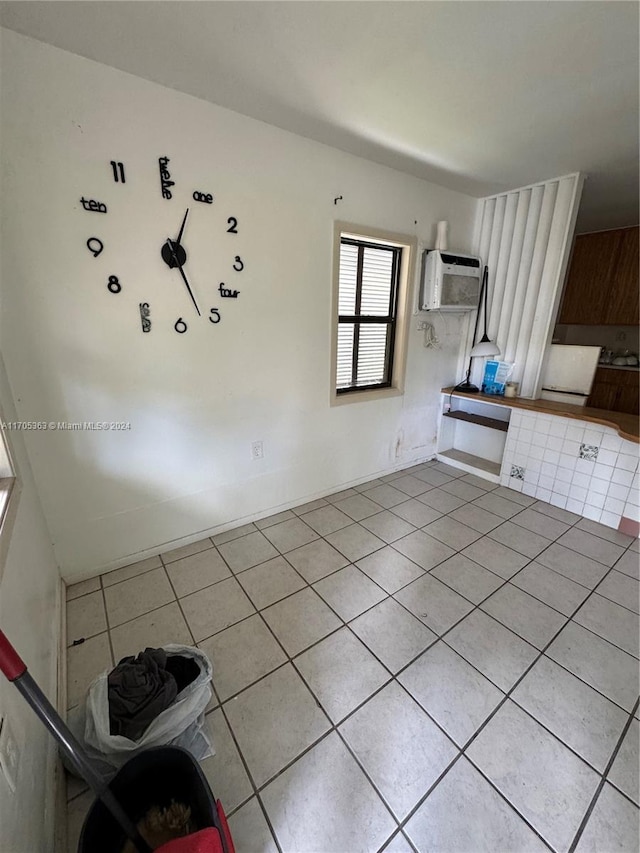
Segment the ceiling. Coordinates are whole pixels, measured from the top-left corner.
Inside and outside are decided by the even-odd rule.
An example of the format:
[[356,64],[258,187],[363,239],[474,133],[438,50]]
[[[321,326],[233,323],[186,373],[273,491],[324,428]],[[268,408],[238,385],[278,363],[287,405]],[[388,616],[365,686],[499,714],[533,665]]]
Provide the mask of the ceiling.
[[577,231],[597,230],[638,223],[639,106],[638,3],[613,0],[598,2],[465,2],[458,0],[443,2],[254,2],[170,2],[39,2],[0,2],[0,24],[23,34],[374,161],[475,196],[483,196],[579,170],[587,174]]

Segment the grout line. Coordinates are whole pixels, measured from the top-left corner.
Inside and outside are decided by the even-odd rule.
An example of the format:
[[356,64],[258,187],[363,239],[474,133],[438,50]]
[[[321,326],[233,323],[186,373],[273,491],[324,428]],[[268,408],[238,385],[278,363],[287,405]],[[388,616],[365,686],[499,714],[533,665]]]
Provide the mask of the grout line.
[[101,587],[106,625],[106,630],[110,653],[111,659],[111,666],[115,667],[116,663],[114,650],[111,635],[111,629],[109,613],[107,605],[105,590],[101,582]]
[[569,849],[569,853],[574,852],[584,831],[606,782],[608,775],[620,749],[634,718],[634,715],[638,708],[639,702],[637,699],[632,710],[603,773],[599,783],[583,818],[579,826],[572,843]]

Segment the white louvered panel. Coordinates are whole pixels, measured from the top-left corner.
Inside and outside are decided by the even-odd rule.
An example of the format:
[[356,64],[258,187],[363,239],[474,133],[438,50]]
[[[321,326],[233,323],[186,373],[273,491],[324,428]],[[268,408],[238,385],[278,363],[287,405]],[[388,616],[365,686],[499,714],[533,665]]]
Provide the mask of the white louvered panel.
[[502,352],[504,361],[515,362],[516,358],[517,343],[519,338],[527,290],[527,284],[532,266],[537,226],[544,194],[544,188],[539,186],[526,191],[529,197],[522,245],[518,265],[515,274],[515,288],[513,288],[513,302],[511,314],[511,323],[507,312],[501,319],[501,326],[507,330],[506,340]]
[[511,346],[511,356],[509,346],[510,326],[519,326],[519,317],[515,316],[513,311],[516,293],[516,288],[507,286],[507,281],[516,281],[521,261],[524,237],[531,194],[529,190],[524,190],[515,197],[515,209],[510,244],[510,249],[504,269],[504,289],[501,304],[496,304],[494,314],[497,318],[496,326],[501,330],[501,337],[498,342],[503,360],[509,361],[513,354],[515,346]]
[[352,377],[353,343],[354,333],[354,324],[338,324],[337,349],[336,387],[339,388],[351,385]]
[[358,247],[348,244],[342,243],[340,247],[339,290],[339,300],[338,313],[344,315],[353,315],[355,312],[355,304],[357,273],[357,267]]
[[557,191],[557,182],[548,182],[545,186],[540,215],[538,221],[531,268],[527,284],[520,331],[516,347],[514,378],[521,384],[521,396],[532,396],[533,388],[525,383],[524,378],[527,361],[532,357],[531,344],[531,338],[536,313],[539,304],[540,282],[545,261]]
[[364,385],[383,382],[385,378],[385,360],[387,329],[386,324],[364,324],[360,325],[358,356],[358,368],[357,385]]
[[519,193],[513,193],[506,196],[502,220],[502,229],[496,236],[497,251],[495,255],[493,285],[490,289],[489,312],[489,329],[500,331],[499,319],[507,288],[507,273],[511,252]]
[[[565,178],[558,181],[552,219],[543,269],[539,286],[539,295],[530,338],[529,351],[521,381],[525,387],[535,389],[539,387],[542,368],[543,357],[552,332],[561,293],[561,289],[567,258],[562,256],[565,245],[568,256],[574,226],[570,224],[572,205],[575,190],[574,181]],[[540,353],[539,359],[531,356],[535,353]]]
[[[583,180],[579,173],[510,192],[484,200],[480,226],[478,253],[489,268],[489,305],[488,332],[491,339],[496,341],[501,351],[500,359],[515,364],[512,378],[520,383],[522,397],[537,395],[543,357],[551,335],[570,247]],[[475,382],[480,381],[484,361],[479,359],[474,371]]]
[[388,316],[389,311],[392,276],[393,253],[389,250],[375,249],[365,247],[363,253],[363,268],[361,306],[360,313],[368,315]]

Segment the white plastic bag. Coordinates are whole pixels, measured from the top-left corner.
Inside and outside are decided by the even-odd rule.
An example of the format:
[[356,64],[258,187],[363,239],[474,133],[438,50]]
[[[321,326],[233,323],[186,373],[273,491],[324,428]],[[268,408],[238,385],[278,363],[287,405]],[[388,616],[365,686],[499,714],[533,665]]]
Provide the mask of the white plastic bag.
[[134,741],[121,735],[110,735],[108,688],[108,672],[104,672],[94,680],[89,689],[86,704],[86,715],[83,741],[89,757],[104,772],[107,768],[105,764],[116,770],[137,751],[155,746],[166,745],[183,746],[199,761],[216,753],[204,728],[204,712],[212,694],[210,684],[212,676],[212,666],[207,656],[197,648],[174,644],[170,644],[162,647],[168,656],[180,656],[194,659],[200,668],[200,675],[177,695],[175,701],[152,721],[139,740]]

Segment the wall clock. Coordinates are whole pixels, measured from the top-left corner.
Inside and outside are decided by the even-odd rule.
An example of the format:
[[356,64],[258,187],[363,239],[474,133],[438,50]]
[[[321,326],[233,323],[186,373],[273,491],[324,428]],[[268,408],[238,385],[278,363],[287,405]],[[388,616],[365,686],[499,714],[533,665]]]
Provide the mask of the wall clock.
[[[175,225],[168,229],[158,225],[157,252],[162,261],[161,271],[152,275],[172,277],[180,285],[172,291],[175,308],[175,320],[172,324],[174,333],[184,335],[194,323],[218,324],[223,320],[222,300],[239,298],[240,292],[237,285],[245,265],[236,242],[241,231],[236,216],[225,217],[224,234],[220,234],[220,220],[211,219],[210,237],[206,243],[215,242],[227,259],[222,268],[229,271],[225,281],[193,281],[189,258],[202,249],[190,241],[190,223],[194,217],[205,217],[216,204],[213,193],[197,189],[185,189],[182,193],[171,176],[169,157],[164,156],[157,159],[157,184],[155,188],[145,187],[146,193],[155,190],[155,198],[162,204],[169,202],[175,209]],[[87,221],[86,248],[94,258],[110,255],[108,241],[102,238],[98,217],[117,215],[121,198],[110,200],[108,191],[101,199],[80,197],[81,212],[91,214],[92,221]],[[116,268],[117,262],[114,252],[113,271],[103,277],[105,293],[122,298],[137,291],[134,287],[128,287]],[[139,328],[143,334],[159,328],[153,318],[153,299],[137,303],[135,309],[139,314]],[[127,169],[122,161],[109,161],[106,172],[108,181],[127,186]]]

